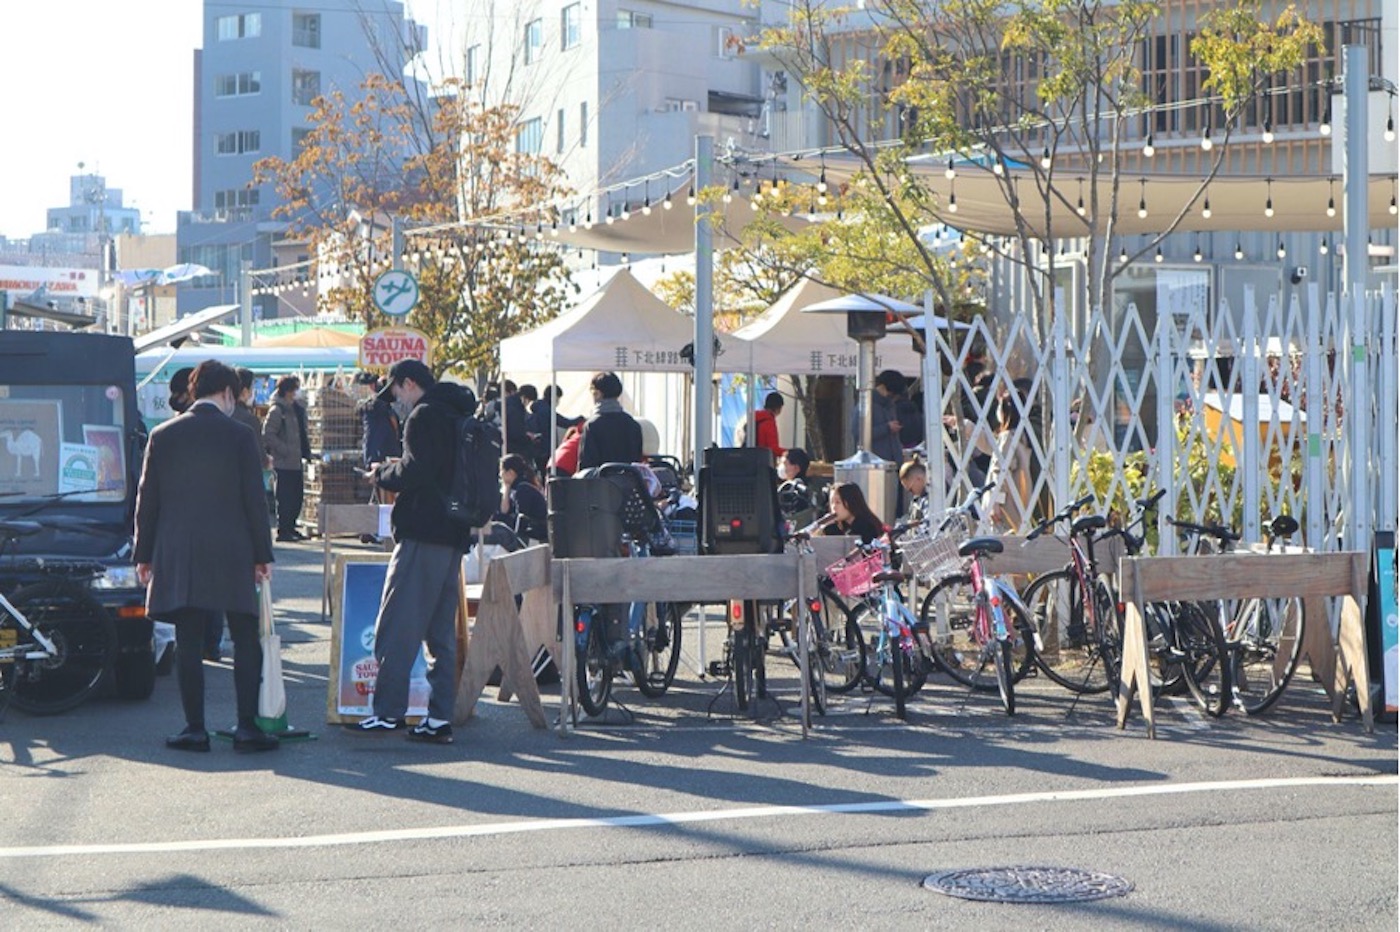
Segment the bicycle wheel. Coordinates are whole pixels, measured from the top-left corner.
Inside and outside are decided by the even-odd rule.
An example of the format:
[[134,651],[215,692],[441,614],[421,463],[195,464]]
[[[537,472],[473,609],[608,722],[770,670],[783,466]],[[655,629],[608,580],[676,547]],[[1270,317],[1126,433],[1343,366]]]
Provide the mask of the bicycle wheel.
[[1218,717],[1225,712],[1231,699],[1230,671],[1227,661],[1229,655],[1221,629],[1214,621],[1197,607],[1188,603],[1178,603],[1170,607],[1174,611],[1175,649],[1180,655],[1179,667],[1187,689],[1198,706],[1209,716]]
[[648,698],[658,698],[665,694],[674,679],[681,655],[681,611],[676,603],[655,603],[647,606],[640,649],[633,657],[632,676],[639,691]]
[[593,612],[586,623],[587,628],[585,646],[578,648],[575,667],[577,691],[580,704],[589,717],[601,716],[609,703],[613,673],[604,636],[605,623],[599,613]]
[[1258,599],[1244,601],[1234,613],[1225,639],[1230,661],[1230,675],[1234,701],[1249,715],[1261,714],[1270,708],[1290,682],[1297,668],[1303,637],[1303,618],[1301,602],[1296,599]]
[[835,601],[828,598],[823,600],[817,626],[820,637],[814,645],[814,655],[818,661],[826,693],[846,694],[860,684],[865,666],[865,644],[859,627],[852,614]]
[[1090,618],[1086,619],[1079,577],[1068,568],[1039,575],[1024,592],[1024,600],[1037,634],[1034,653],[1037,666],[1055,683],[1073,692],[1084,694],[1101,693],[1109,688],[1107,673],[1102,660],[1098,635]]
[[879,693],[896,699],[897,710],[902,707],[902,701],[920,690],[927,679],[922,663],[916,662],[914,650],[900,647],[897,638],[887,633],[885,620],[879,606],[863,601],[855,610],[854,620],[864,643],[864,680]]
[[[1123,642],[1124,620],[1117,610],[1116,605],[1108,604],[1105,591],[1100,589],[1096,597],[1099,607],[1096,612],[1100,621],[1098,636],[1099,651],[1108,689],[1115,702],[1120,694],[1123,656]],[[1138,688],[1147,688],[1140,684]]]
[[[820,614],[805,610],[802,614],[802,624],[806,629],[809,649],[807,678],[812,709],[819,715],[825,716],[827,707],[826,680],[822,658],[822,647],[825,640],[824,628]],[[800,665],[800,656],[794,656],[794,661]]]
[[[929,591],[920,609],[920,633],[928,639],[929,651],[935,665],[959,683],[981,691],[994,691],[998,689],[994,660],[995,639],[981,644],[976,637],[976,599],[970,575],[961,574],[942,579]],[[1030,622],[1018,604],[1007,598],[1002,598],[1002,605],[1008,627],[1013,632],[1011,669],[1013,681],[1019,682],[1030,669],[1033,651],[1027,644],[1032,639]]]
[[9,600],[30,623],[54,643],[55,656],[41,660],[16,660],[11,666],[7,691],[13,706],[29,714],[42,715],[56,714],[76,707],[96,689],[110,670],[116,648],[115,626],[108,612],[81,584],[54,578],[19,589]]
[[736,704],[740,710],[747,711],[754,702],[757,692],[756,655],[761,652],[756,635],[753,618],[748,614],[749,610],[746,605],[746,619],[744,627],[732,632],[732,644],[731,667],[734,684]]
[[1008,715],[1014,714],[1015,708],[1013,665],[1013,646],[1011,642],[998,639],[995,660],[995,668],[998,690],[1005,710]]

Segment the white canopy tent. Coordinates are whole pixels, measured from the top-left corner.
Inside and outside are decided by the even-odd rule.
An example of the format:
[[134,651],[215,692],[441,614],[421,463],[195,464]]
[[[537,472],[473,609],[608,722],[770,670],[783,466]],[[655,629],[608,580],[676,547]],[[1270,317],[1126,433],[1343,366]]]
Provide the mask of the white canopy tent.
[[[845,315],[841,314],[802,314],[803,309],[821,302],[842,297],[843,292],[804,278],[757,318],[733,333],[732,337],[749,345],[749,372],[768,375],[831,375],[854,376],[857,370],[858,342],[847,335]],[[911,339],[893,335],[876,344],[876,370],[894,369],[906,374],[920,372],[920,357],[913,349]],[[715,366],[718,370],[736,371],[722,355]]]
[[[661,449],[647,452],[679,453],[688,450],[688,396],[685,376],[694,370],[680,352],[694,340],[694,319],[677,312],[642,285],[629,271],[621,270],[576,307],[532,331],[501,341],[501,371],[516,382],[548,380],[548,384],[560,384],[564,392],[556,410],[566,413],[585,413],[589,407],[586,376],[560,381],[559,373],[617,372],[625,385],[625,401],[635,414],[657,426]],[[748,372],[748,345],[722,335],[716,365],[731,371]]]

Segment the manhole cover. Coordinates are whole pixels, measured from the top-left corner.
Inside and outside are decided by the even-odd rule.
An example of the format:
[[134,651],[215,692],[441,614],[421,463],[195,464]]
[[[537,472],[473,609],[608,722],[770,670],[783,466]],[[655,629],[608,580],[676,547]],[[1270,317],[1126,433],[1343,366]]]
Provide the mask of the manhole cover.
[[929,890],[965,899],[994,902],[1029,903],[1033,904],[1089,901],[1125,895],[1133,889],[1133,884],[1124,878],[1099,872],[1059,867],[1019,866],[964,869],[929,875],[921,884]]

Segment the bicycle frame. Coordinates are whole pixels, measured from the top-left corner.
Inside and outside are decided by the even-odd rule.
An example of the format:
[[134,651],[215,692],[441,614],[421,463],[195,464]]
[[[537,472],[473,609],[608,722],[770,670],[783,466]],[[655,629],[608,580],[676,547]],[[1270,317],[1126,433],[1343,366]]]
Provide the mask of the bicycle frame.
[[32,625],[29,620],[0,592],[0,607],[24,629],[29,637],[37,643],[38,649],[33,649],[30,645],[17,643],[12,646],[0,647],[0,662],[19,660],[48,660],[57,655],[57,649],[54,643],[40,631]]

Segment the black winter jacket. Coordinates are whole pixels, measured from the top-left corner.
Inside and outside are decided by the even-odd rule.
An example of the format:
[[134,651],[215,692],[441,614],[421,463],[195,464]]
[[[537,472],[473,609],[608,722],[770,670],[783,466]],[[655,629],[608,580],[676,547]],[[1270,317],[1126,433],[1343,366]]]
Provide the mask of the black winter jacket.
[[410,413],[404,425],[403,454],[401,460],[378,467],[374,475],[375,485],[397,494],[391,515],[392,530],[395,541],[412,540],[467,549],[471,539],[471,533],[446,520],[446,504],[455,466],[456,423],[458,419],[473,414],[476,408],[475,395],[465,386],[447,382],[437,382],[427,390]]
[[632,416],[619,409],[602,411],[587,421],[580,447],[578,469],[585,469],[613,462],[624,463],[637,463],[643,459],[642,428]]

